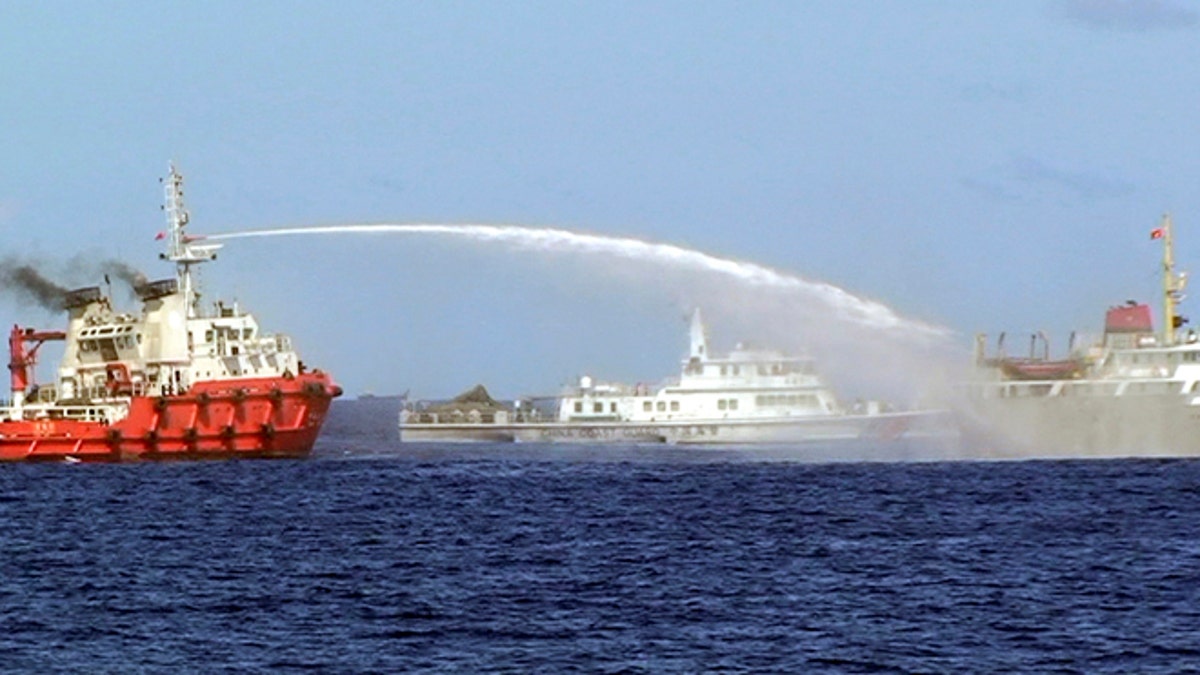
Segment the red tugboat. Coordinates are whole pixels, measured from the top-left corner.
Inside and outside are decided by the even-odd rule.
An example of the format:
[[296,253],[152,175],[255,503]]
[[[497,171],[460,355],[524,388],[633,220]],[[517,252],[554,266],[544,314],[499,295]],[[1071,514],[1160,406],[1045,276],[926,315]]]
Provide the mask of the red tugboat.
[[[246,457],[303,457],[310,453],[332,399],[343,392],[325,372],[306,369],[286,335],[262,333],[252,315],[218,301],[210,312],[201,310],[192,267],[214,259],[219,245],[185,233],[189,217],[182,200],[182,177],[172,165],[165,187],[168,230],[159,236],[167,241],[163,259],[176,263],[176,277],[142,284],[135,289],[143,304],[141,316],[116,311],[98,286],[67,292],[63,305],[68,314],[67,331],[40,331],[14,325],[9,338],[12,401],[0,409],[0,460],[104,461]],[[54,339],[66,341],[56,383],[36,384],[32,377],[39,346]]]

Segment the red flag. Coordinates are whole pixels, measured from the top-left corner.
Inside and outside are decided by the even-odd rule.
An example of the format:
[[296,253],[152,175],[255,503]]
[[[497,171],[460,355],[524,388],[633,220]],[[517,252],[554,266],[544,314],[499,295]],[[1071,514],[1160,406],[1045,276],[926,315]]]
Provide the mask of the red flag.
[[155,239],[156,240],[161,240],[165,238],[166,234],[165,232],[160,232],[156,234]]
[[1165,229],[1160,227],[1155,229],[1150,232],[1150,238],[1153,240],[1162,238],[1165,234]]

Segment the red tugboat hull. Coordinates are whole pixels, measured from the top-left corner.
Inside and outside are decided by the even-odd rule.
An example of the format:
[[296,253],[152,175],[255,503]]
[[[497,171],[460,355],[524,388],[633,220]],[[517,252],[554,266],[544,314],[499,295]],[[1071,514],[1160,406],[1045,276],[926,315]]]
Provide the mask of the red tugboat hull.
[[[14,325],[9,335],[10,400],[0,408],[0,461],[110,461],[250,457],[305,457],[311,452],[332,399],[343,392],[324,371],[306,368],[287,335],[263,331],[252,314],[220,301],[203,307],[193,267],[215,260],[220,245],[186,233],[190,217],[183,204],[182,177],[173,166],[163,182],[168,229],[155,238],[166,241],[166,251],[159,257],[175,265],[175,277],[151,281],[138,274],[129,282],[142,307],[140,312],[120,311],[98,285],[69,291],[52,284],[68,320],[66,330],[45,331]],[[63,354],[55,379],[38,384],[34,374],[40,348],[48,341],[63,341]]]
[[184,395],[132,398],[128,416],[113,424],[70,419],[38,418],[0,421],[0,461],[111,461],[224,458],[303,458],[311,453],[331,400],[342,392],[323,372],[315,371],[290,378],[256,378],[215,382],[199,382]]
[[310,454],[331,401],[342,392],[325,373],[316,371],[289,378],[266,378],[197,382],[185,395],[132,398],[128,416],[112,424],[71,419],[36,418],[0,422],[0,461],[120,461],[249,457],[304,457]]

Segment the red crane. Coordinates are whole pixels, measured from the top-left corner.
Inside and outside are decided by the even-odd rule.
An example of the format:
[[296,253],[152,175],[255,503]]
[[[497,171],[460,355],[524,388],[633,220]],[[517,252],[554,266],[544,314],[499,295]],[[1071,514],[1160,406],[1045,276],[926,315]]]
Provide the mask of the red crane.
[[[37,331],[31,328],[22,328],[15,324],[9,337],[10,360],[9,367],[11,374],[11,388],[14,406],[23,402],[23,394],[30,385],[33,367],[36,363],[37,353],[42,344],[50,340],[63,340],[67,337],[64,331]],[[32,348],[26,345],[32,343]]]

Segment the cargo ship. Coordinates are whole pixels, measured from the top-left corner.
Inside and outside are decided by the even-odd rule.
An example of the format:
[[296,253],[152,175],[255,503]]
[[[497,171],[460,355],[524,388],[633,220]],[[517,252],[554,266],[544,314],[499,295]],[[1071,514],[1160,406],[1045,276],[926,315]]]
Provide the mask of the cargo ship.
[[1188,275],[1174,271],[1172,219],[1167,215],[1149,235],[1163,244],[1162,323],[1160,330],[1154,328],[1151,306],[1133,300],[1107,308],[1102,333],[1093,341],[1071,336],[1065,355],[1052,356],[1045,333],[1030,334],[1027,353],[1009,355],[1003,333],[990,352],[987,335],[976,335],[975,375],[963,388],[964,425],[972,439],[972,454],[995,457],[1113,457],[1200,456],[1200,337],[1194,329],[1184,329],[1189,320],[1177,313]]
[[[175,265],[175,277],[135,285],[142,306],[139,314],[118,311],[98,286],[66,292],[61,301],[68,320],[65,331],[14,326],[9,335],[11,398],[0,410],[0,460],[105,461],[247,457],[304,457],[311,452],[332,399],[342,393],[328,373],[304,367],[288,336],[263,332],[254,317],[234,304],[217,303],[203,308],[194,273],[197,266],[215,260],[220,245],[187,233],[189,218],[183,199],[183,179],[172,164],[164,185],[167,229],[156,237],[165,241],[166,251],[159,257]],[[34,370],[40,348],[49,342],[62,341],[62,359],[54,381],[37,383]]]
[[599,382],[586,375],[574,386],[541,406],[535,398],[504,404],[493,400],[480,386],[447,403],[409,402],[400,412],[399,428],[401,441],[451,441],[716,445],[870,442],[907,440],[942,441],[957,439],[958,429],[949,410],[928,409],[900,410],[876,400],[842,404],[820,375],[812,358],[740,345],[726,354],[710,354],[705,325],[697,308],[691,317],[690,348],[678,378],[656,386]]

